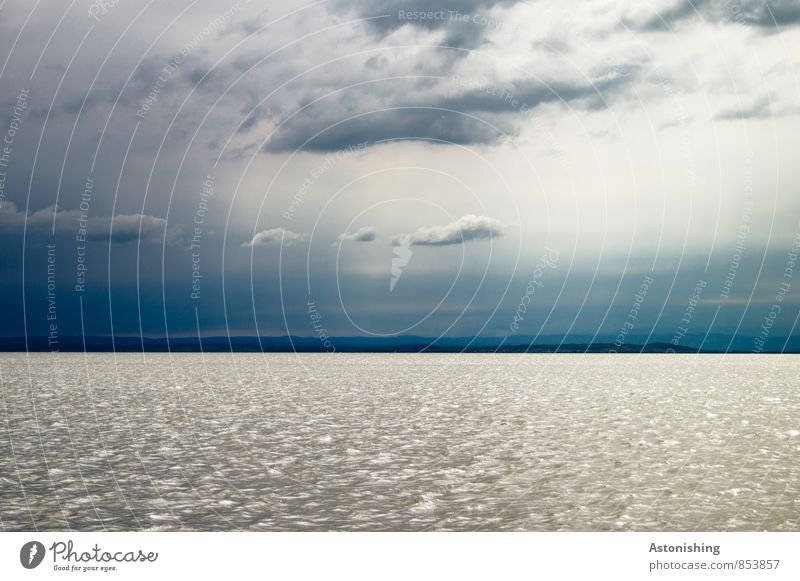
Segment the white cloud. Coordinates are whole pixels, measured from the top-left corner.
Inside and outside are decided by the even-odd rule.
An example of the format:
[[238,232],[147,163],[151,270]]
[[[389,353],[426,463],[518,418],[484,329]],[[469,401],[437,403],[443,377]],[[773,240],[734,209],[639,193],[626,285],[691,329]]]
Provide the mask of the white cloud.
[[[466,215],[447,225],[421,228],[408,235],[412,245],[440,246],[458,244],[472,240],[489,239],[504,236],[507,227],[499,221],[485,216]],[[394,238],[393,242],[397,245],[404,236],[399,235]]]
[[244,242],[241,246],[248,247],[274,245],[281,244],[288,245],[294,242],[304,241],[308,235],[305,233],[297,233],[282,227],[278,227],[262,231],[255,234],[250,241]]
[[105,219],[96,229],[88,228],[87,238],[94,240],[109,240],[115,243],[121,243],[140,239],[144,241],[155,241],[161,238],[168,224],[165,219],[147,215],[138,214],[124,215],[115,215],[111,220]]
[[340,235],[338,239],[344,241],[367,242],[371,242],[375,240],[377,235],[375,227],[363,227],[352,233],[348,233],[346,232]]
[[[171,244],[179,242],[180,227],[168,228],[166,219],[144,214],[118,214],[113,216],[89,216],[86,222],[85,235],[87,240],[96,241],[110,241],[114,243],[122,243],[139,240],[145,243],[154,243],[163,241],[166,230],[166,243]],[[30,236],[37,236],[54,234],[75,236],[81,223],[82,213],[76,210],[58,210],[53,206],[28,213],[19,210],[14,203],[6,201],[0,205],[0,228],[6,233],[21,232],[24,226]]]

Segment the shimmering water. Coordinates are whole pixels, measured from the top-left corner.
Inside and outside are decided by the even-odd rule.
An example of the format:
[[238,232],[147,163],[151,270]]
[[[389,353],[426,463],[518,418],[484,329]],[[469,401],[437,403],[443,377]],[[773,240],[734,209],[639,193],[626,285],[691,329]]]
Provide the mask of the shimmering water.
[[535,530],[798,530],[800,526],[800,356],[276,354],[86,354],[0,354],[0,524],[4,530]]

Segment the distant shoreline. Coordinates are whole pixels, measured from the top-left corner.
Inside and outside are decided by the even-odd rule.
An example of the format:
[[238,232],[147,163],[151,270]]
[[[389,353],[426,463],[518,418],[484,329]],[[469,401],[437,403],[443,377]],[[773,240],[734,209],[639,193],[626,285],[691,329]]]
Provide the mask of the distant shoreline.
[[[226,337],[181,338],[97,337],[85,337],[65,336],[53,344],[45,337],[22,337],[0,338],[0,352],[85,352],[208,353],[453,353],[581,353],[724,354],[756,354],[740,349],[699,348],[662,342],[618,345],[604,342],[584,343],[541,343],[509,342],[509,338],[437,338],[405,337],[375,339],[360,337],[331,337],[324,344],[315,337]],[[800,354],[800,349],[793,345],[786,349],[763,350],[762,354]],[[784,346],[789,342],[783,339]]]

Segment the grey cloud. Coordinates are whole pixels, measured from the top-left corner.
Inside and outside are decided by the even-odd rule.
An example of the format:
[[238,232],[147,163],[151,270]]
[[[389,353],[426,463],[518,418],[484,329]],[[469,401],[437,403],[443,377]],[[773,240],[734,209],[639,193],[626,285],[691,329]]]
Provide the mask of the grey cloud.
[[453,222],[444,226],[423,227],[408,235],[398,235],[393,240],[394,245],[399,245],[408,240],[412,245],[425,246],[442,246],[458,244],[472,240],[489,239],[501,237],[505,234],[507,227],[499,221],[485,216],[466,215]]
[[[301,149],[317,152],[330,152],[365,142],[372,144],[387,140],[430,140],[465,145],[495,145],[507,136],[516,137],[524,125],[524,111],[545,103],[562,102],[591,111],[605,107],[608,95],[633,79],[634,75],[599,81],[552,79],[522,79],[499,81],[518,104],[468,88],[455,95],[447,92],[446,81],[431,78],[396,80],[358,85],[387,76],[409,77],[416,74],[451,77],[456,62],[469,52],[434,48],[424,54],[386,59],[391,53],[364,54],[361,67],[356,57],[301,76],[261,104],[265,87],[276,87],[303,71],[323,53],[327,57],[339,51],[308,42],[264,63],[240,80],[238,75],[261,61],[265,50],[239,51],[209,72],[211,57],[199,48],[184,56],[176,68],[165,74],[164,67],[173,61],[175,53],[153,54],[140,63],[125,90],[112,83],[107,91],[92,90],[85,106],[94,108],[104,99],[119,101],[133,112],[147,104],[149,127],[174,113],[175,106],[193,90],[192,97],[170,130],[178,141],[191,134],[198,116],[225,90],[231,90],[223,103],[215,106],[215,114],[203,122],[209,148],[218,147],[233,126],[238,133],[225,151],[226,160],[248,155],[260,145],[265,131],[286,120],[263,147],[266,153],[283,153]],[[345,11],[365,17],[387,15],[391,18],[370,20],[367,27],[386,33],[406,25],[473,37],[442,45],[464,46],[473,44],[492,28],[478,24],[473,32],[470,25],[448,18],[419,21],[398,18],[399,11],[448,11],[502,18],[502,9],[518,4],[517,0],[472,0],[428,3],[421,0],[372,0],[356,3],[334,0],[330,12],[340,18]],[[301,110],[297,109],[341,87],[349,87]],[[70,107],[76,111],[83,99],[80,94],[70,100]],[[252,28],[255,22],[230,21],[232,29],[240,25]],[[145,101],[155,92],[153,104]]]
[[241,124],[237,129],[237,132],[244,133],[256,126],[259,121],[258,115],[252,114],[247,116]]
[[264,27],[268,24],[270,12],[269,8],[265,8],[259,13],[253,16],[244,18],[238,20],[232,19],[220,32],[220,36],[232,34],[239,34],[246,37],[255,34],[263,32]]
[[442,106],[460,111],[479,113],[493,113],[514,114],[523,113],[542,104],[552,102],[570,102],[582,99],[589,99],[587,104],[591,109],[596,107],[591,103],[595,101],[605,102],[614,91],[638,77],[639,71],[639,64],[631,64],[610,69],[598,71],[597,80],[580,82],[556,81],[534,78],[513,80],[506,86],[470,86],[458,96],[449,98],[443,101]]
[[[595,81],[547,81],[543,79],[515,79],[502,86],[480,86],[458,80],[457,95],[449,94],[444,86],[409,85],[409,90],[390,90],[381,86],[353,89],[320,102],[304,110],[283,125],[264,146],[264,152],[275,153],[302,149],[310,151],[334,151],[365,142],[371,144],[388,140],[427,140],[464,145],[494,145],[508,136],[516,136],[528,112],[545,103],[561,102],[589,110],[603,109],[618,90],[638,77],[639,67],[634,64],[612,70],[600,70]],[[353,103],[360,103],[363,110],[361,114],[353,110]],[[255,122],[248,118],[248,126]]]
[[[334,151],[365,142],[371,144],[388,140],[427,140],[464,145],[491,145],[518,134],[526,113],[545,103],[560,102],[588,110],[603,109],[618,90],[638,77],[638,65],[629,65],[622,71],[600,71],[595,81],[547,81],[540,79],[516,79],[503,86],[476,87],[468,84],[455,95],[447,95],[443,87],[425,87],[425,91],[386,91],[376,102],[372,87],[362,90],[356,89],[309,107],[283,125],[264,146],[264,152],[275,153],[301,149],[321,152]],[[363,103],[361,114],[353,110],[353,103]],[[249,127],[253,122],[249,117],[246,123]]]
[[247,247],[264,246],[281,244],[288,245],[294,242],[302,241],[307,238],[307,234],[303,233],[297,233],[282,227],[278,227],[258,232],[250,240],[243,243],[242,246]]
[[[497,7],[508,7],[516,4],[522,0],[437,0],[433,2],[422,0],[368,0],[355,3],[350,0],[337,0],[331,4],[332,11],[351,10],[361,17],[368,19],[367,25],[377,36],[385,36],[404,26],[412,26],[430,31],[437,30],[445,30],[444,45],[461,48],[476,48],[482,44],[485,36],[491,27],[481,23],[480,19],[488,16],[488,12]],[[477,23],[470,18],[465,21],[451,17],[451,13],[457,13],[479,18]],[[422,14],[432,16],[422,18]]]
[[375,240],[377,235],[375,227],[363,227],[352,233],[345,232],[339,236],[339,240],[345,241],[366,242],[371,242]]
[[680,0],[654,16],[640,20],[626,19],[623,23],[633,28],[644,31],[668,30],[680,22],[693,18],[712,23],[722,23],[726,22],[762,28],[787,27],[800,23],[800,3],[795,0],[740,0],[733,2],[726,0]]
[[623,20],[623,24],[627,27],[642,31],[664,31],[669,30],[678,22],[698,13],[707,0],[679,0],[676,3],[663,9],[655,15],[649,15],[645,18],[639,19],[627,18]]
[[768,97],[761,97],[743,107],[736,107],[723,110],[716,115],[714,119],[723,120],[735,120],[740,119],[763,118],[771,117],[770,103]]
[[[492,123],[468,117],[455,112],[422,106],[409,108],[402,107],[365,114],[345,121],[331,109],[326,117],[309,115],[297,118],[280,130],[264,147],[265,152],[282,152],[300,149],[322,152],[339,150],[365,142],[371,144],[388,140],[430,140],[467,145],[476,144],[489,144],[499,142],[502,135]],[[514,132],[514,126],[502,120],[497,120],[503,132]]]

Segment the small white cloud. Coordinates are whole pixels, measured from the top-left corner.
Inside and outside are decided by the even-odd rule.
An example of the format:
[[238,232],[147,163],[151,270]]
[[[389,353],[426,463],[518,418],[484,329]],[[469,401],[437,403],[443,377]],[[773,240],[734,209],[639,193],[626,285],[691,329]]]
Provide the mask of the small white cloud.
[[371,242],[375,240],[377,235],[375,227],[363,227],[352,233],[344,233],[339,236],[339,240],[344,241],[367,242]]
[[244,242],[241,246],[246,247],[263,246],[281,244],[288,245],[294,242],[303,241],[309,236],[305,233],[297,233],[280,227],[262,231],[255,234],[250,241]]
[[[89,216],[85,235],[87,240],[99,242],[124,243],[134,241],[145,243],[160,243],[164,241],[169,245],[180,243],[181,226],[169,227],[165,219],[145,214],[119,214],[112,216]],[[13,202],[4,201],[0,206],[0,228],[5,232],[19,231],[26,227],[29,235],[45,234],[49,236],[52,231],[57,234],[74,236],[78,222],[82,217],[82,213],[76,210],[58,210],[53,206],[29,213],[19,210]]]
[[127,215],[119,214],[114,216],[110,220],[106,218],[96,222],[98,227],[92,228],[93,223],[89,225],[88,239],[99,241],[109,241],[113,243],[123,243],[136,240],[140,240],[150,242],[157,241],[162,238],[167,227],[167,223],[165,219],[143,214],[135,214]]
[[447,225],[421,228],[408,235],[398,235],[393,240],[394,245],[399,245],[404,236],[408,236],[412,245],[441,246],[459,244],[472,240],[489,239],[504,236],[507,226],[497,220],[484,216],[466,215]]

